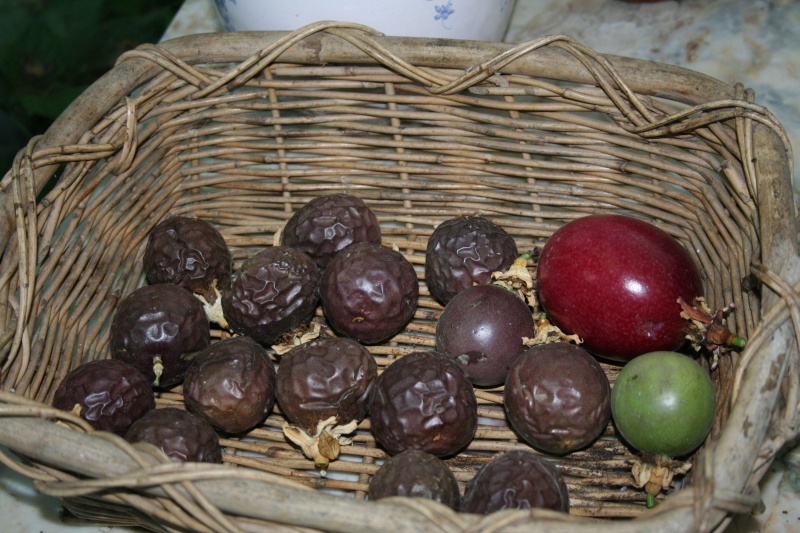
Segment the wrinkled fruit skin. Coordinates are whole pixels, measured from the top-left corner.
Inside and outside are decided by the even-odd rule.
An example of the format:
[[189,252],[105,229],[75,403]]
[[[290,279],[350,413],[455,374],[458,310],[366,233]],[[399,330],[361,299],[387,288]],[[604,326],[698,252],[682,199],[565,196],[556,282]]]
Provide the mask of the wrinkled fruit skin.
[[80,416],[95,429],[113,432],[122,437],[133,423],[155,407],[155,397],[149,381],[136,367],[128,363],[113,359],[107,359],[84,363],[72,370],[60,383],[54,395],[53,407],[66,411],[72,411],[76,404],[80,406]]
[[343,250],[332,259],[323,273],[320,285],[320,292],[324,313],[330,323],[336,330],[365,344],[373,344],[386,340],[402,329],[413,316],[417,306],[419,285],[414,268],[402,254],[385,246],[371,243],[356,243]]
[[332,338],[319,338],[300,345],[283,355],[277,371],[276,394],[281,410],[290,422],[301,427],[309,434],[315,434],[318,423],[337,416],[337,425],[347,423],[353,420],[360,422],[366,414],[370,395],[377,377],[377,364],[368,350],[352,339],[336,337]]
[[642,452],[678,457],[689,454],[702,444],[711,429],[715,414],[715,396],[713,384],[708,374],[696,361],[685,355],[674,352],[653,352],[636,358],[623,367],[615,382],[611,399],[612,415],[619,434],[632,446]]
[[411,449],[418,449],[440,457],[453,455],[466,446],[472,439],[477,427],[477,402],[473,388],[459,365],[444,355],[430,351],[422,351],[408,354],[389,365],[378,378],[369,408],[372,434],[380,444],[392,455]]
[[201,418],[181,409],[166,407],[151,411],[134,423],[125,435],[125,439],[129,442],[147,442],[160,448],[168,456],[172,459],[179,462],[199,462],[222,463],[222,451],[217,434],[209,423]]
[[265,249],[247,259],[232,276],[231,283],[222,291],[222,305],[223,313],[232,330],[241,335],[246,335],[265,345],[271,344],[283,333],[299,326],[311,319],[319,300],[319,272],[315,263],[305,254],[295,249],[283,246],[273,246]]
[[194,293],[200,294],[211,303],[216,297],[213,290],[214,285],[220,288],[228,281],[232,270],[232,258],[228,247],[224,239],[214,226],[202,220],[188,217],[175,216],[161,222],[155,226],[149,234],[143,261],[145,275],[149,284],[170,283],[179,285]]
[[[113,358],[125,361],[139,368],[154,386],[166,388],[181,382],[190,362],[189,355],[208,347],[210,340],[210,325],[202,303],[185,288],[171,284],[146,285],[135,290],[121,301],[112,320],[110,335],[110,345]],[[157,384],[154,363],[156,356],[161,359],[163,370]]]
[[506,271],[518,256],[516,243],[504,229],[481,216],[464,216],[446,220],[436,227],[429,238],[426,251],[425,274],[426,283],[432,296],[445,306],[458,292],[474,285],[488,284],[492,282],[491,274],[496,271]]
[[569,511],[569,495],[564,479],[556,467],[545,459],[529,451],[519,450],[506,452],[487,463],[467,484],[460,510],[467,513],[487,514],[506,509],[526,509],[539,508],[565,512]]
[[610,385],[603,369],[593,356],[579,346],[563,343],[551,343],[531,347],[514,362],[508,375],[504,391],[504,404],[507,416],[512,426],[528,444],[550,454],[561,455],[586,447],[603,433],[611,417],[610,399],[611,395]]
[[333,194],[318,197],[310,201],[294,213],[285,226],[282,234],[283,244],[297,249],[309,255],[317,264],[321,273],[336,253],[353,243],[364,242],[381,244],[381,230],[376,216],[362,199],[346,194]]
[[430,499],[448,506],[454,510],[458,510],[460,499],[459,485],[454,475],[445,462],[435,456],[419,450],[408,450],[390,458],[379,468],[370,481],[368,491],[369,499],[374,500],[394,496],[417,497]]
[[523,342],[523,337],[533,338],[535,322],[528,306],[511,291],[497,285],[477,285],[461,291],[445,307],[437,324],[436,335],[436,350],[449,356],[462,366],[471,382],[478,386],[496,386],[504,383],[510,366],[526,348]]
[[540,302],[552,322],[568,334],[577,334],[584,342],[583,346],[597,355],[614,360],[627,361],[644,353],[661,350],[676,350],[684,343],[687,321],[680,316],[679,296],[689,303],[704,293],[700,274],[690,255],[677,240],[656,226],[631,217],[607,214],[586,216],[565,224],[550,237],[543,247],[537,270]]
[[197,356],[187,372],[184,387],[184,398],[187,409],[206,420],[214,427],[231,434],[243,433],[261,423],[273,408],[275,401],[275,369],[265,349],[249,337],[234,337],[222,340],[212,345]]

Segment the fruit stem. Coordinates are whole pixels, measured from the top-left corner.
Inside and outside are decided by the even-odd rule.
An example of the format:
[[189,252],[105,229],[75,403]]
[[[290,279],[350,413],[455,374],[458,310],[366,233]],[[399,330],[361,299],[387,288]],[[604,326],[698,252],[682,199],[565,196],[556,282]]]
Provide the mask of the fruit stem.
[[656,496],[648,492],[646,496],[646,504],[648,509],[650,509],[656,506]]

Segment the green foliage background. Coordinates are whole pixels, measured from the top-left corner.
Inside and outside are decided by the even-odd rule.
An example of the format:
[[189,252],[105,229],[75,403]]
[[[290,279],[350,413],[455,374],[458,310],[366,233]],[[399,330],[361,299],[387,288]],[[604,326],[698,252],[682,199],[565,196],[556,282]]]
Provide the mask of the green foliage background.
[[15,154],[31,137],[45,132],[54,119],[90,84],[111,68],[120,54],[143,43],[157,43],[184,0],[0,0],[0,177],[10,168]]

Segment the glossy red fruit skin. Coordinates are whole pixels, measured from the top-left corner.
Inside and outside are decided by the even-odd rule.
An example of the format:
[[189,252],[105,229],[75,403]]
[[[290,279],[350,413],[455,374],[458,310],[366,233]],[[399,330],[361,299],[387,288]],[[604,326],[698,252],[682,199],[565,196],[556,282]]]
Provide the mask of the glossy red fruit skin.
[[577,334],[584,342],[583,346],[595,354],[608,359],[625,362],[647,352],[678,349],[684,342],[686,322],[680,315],[679,296],[689,303],[704,293],[700,272],[689,254],[678,241],[661,229],[642,220],[620,215],[603,214],[588,216],[569,222],[554,233],[544,246],[539,260],[537,274],[540,303],[553,323],[569,334]]

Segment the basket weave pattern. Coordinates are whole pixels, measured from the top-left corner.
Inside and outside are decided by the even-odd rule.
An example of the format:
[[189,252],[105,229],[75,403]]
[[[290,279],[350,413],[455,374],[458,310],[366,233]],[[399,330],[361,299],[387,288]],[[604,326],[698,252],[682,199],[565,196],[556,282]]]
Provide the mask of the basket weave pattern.
[[[288,34],[207,36],[130,51],[41,138],[32,139],[0,184],[7,211],[0,228],[5,245],[0,268],[0,364],[0,443],[27,460],[0,454],[3,462],[35,480],[38,490],[60,497],[76,515],[105,522],[144,525],[154,530],[257,531],[296,526],[340,531],[525,529],[535,520],[544,531],[603,529],[640,531],[707,530],[724,523],[730,512],[748,512],[758,503],[757,484],[780,447],[797,434],[798,417],[800,304],[789,147],[779,121],[746,90],[678,72],[697,86],[707,83],[709,97],[689,84],[659,85],[673,74],[665,66],[612,60],[560,35],[514,46],[385,38],[355,24],[320,23]],[[626,213],[656,224],[682,242],[699,264],[711,308],[734,304],[730,328],[750,340],[747,350],[723,357],[713,375],[720,402],[713,436],[697,456],[688,487],[663,499],[654,511],[645,512],[643,492],[630,488],[632,453],[615,438],[613,426],[590,448],[554,460],[566,477],[573,508],[569,516],[543,511],[515,511],[480,517],[458,514],[433,503],[401,500],[363,502],[368,481],[386,454],[373,442],[366,419],[326,478],[279,432],[284,420],[278,410],[245,437],[224,439],[225,466],[174,464],[151,447],[131,446],[115,436],[94,432],[79,418],[47,408],[58,382],[80,362],[108,357],[108,329],[118,300],[144,283],[141,262],[148,230],[169,215],[191,215],[209,221],[221,231],[233,251],[235,264],[273,243],[286,220],[299,207],[318,195],[342,191],[365,199],[382,223],[384,245],[398,247],[417,269],[422,287],[415,319],[390,341],[369,347],[381,369],[411,350],[432,348],[436,319],[443,308],[429,296],[422,276],[427,238],[438,222],[463,214],[481,214],[504,227],[524,251],[542,245],[550,234],[569,220],[595,212]],[[472,445],[448,462],[462,485],[495,453],[527,448],[504,423],[501,389],[476,390],[482,421]],[[158,406],[184,406],[179,386],[158,396]],[[630,521],[598,524],[590,518],[637,517]],[[618,368],[604,366],[612,383]]]

